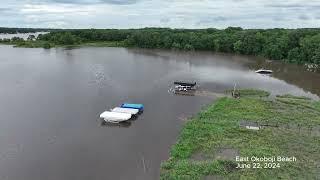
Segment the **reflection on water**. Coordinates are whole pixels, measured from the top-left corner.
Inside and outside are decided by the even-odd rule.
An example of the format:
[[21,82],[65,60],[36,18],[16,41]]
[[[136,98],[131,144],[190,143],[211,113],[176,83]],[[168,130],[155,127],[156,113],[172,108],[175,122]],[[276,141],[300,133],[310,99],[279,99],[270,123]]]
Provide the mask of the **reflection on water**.
[[[128,52],[145,56],[151,56],[166,61],[174,62],[173,65],[179,65],[176,71],[176,75],[180,79],[187,80],[191,79],[200,82],[201,86],[205,87],[209,90],[221,92],[227,89],[233,88],[234,84],[237,84],[239,88],[256,88],[269,91],[274,94],[292,94],[300,96],[305,96],[317,99],[320,94],[320,73],[315,73],[307,71],[303,66],[281,63],[281,62],[266,60],[256,57],[237,56],[226,54],[214,54],[210,52],[204,52],[200,53],[196,52],[175,52],[173,55],[172,52],[158,50],[158,51],[150,53],[150,50],[130,49]],[[256,69],[264,68],[273,70],[273,75],[264,75],[255,73]],[[155,55],[159,53],[159,57]],[[171,59],[167,58],[171,55]]]
[[320,95],[320,86],[319,81],[320,77],[320,73],[316,73],[312,72],[306,70],[300,66],[292,64],[276,63],[274,63],[269,66],[274,70],[274,74],[273,76],[278,79],[280,79],[290,84],[293,84],[305,90],[315,94]]
[[[208,52],[178,52],[159,50],[127,49],[123,48],[91,48],[64,49],[60,48],[47,50],[41,49],[15,48],[0,45],[0,83],[0,179],[24,180],[25,179],[40,180],[49,178],[62,180],[66,179],[155,179],[159,178],[160,162],[168,158],[169,147],[175,142],[180,128],[187,118],[194,115],[205,105],[212,102],[216,97],[227,89],[232,89],[235,83],[241,88],[257,88],[267,90],[275,94],[282,94],[291,93],[295,95],[303,95],[317,99],[320,92],[320,82],[319,74],[306,71],[300,66],[269,62],[266,66],[264,60],[243,56],[216,54]],[[125,124],[107,125],[98,120],[100,113],[119,105],[124,102],[141,103],[145,105],[145,112],[134,121]],[[200,86],[201,91],[199,96],[177,96],[167,92],[175,80],[197,81]],[[272,76],[262,76],[253,72],[261,67],[270,68],[275,72]],[[148,166],[147,171],[141,164],[142,155]]]
[[115,123],[107,122],[103,120],[102,122],[101,120],[101,126],[108,127],[113,127],[126,128],[130,127],[132,123],[131,121],[127,121],[118,123]]

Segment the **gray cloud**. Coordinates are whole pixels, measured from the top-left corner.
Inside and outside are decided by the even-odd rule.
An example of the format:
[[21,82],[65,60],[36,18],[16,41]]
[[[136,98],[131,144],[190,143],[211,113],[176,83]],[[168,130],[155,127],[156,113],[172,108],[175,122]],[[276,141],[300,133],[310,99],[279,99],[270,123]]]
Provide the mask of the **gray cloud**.
[[216,17],[207,17],[202,19],[197,22],[196,21],[196,25],[210,24],[215,23],[221,21],[226,21],[227,19],[227,18],[222,16],[218,16]]
[[170,22],[170,18],[161,18],[160,21],[162,23],[166,23]]
[[7,12],[13,10],[10,8],[0,8],[0,12]]
[[[88,5],[89,4],[106,4],[123,5],[128,5],[137,3],[140,0],[49,0],[45,1],[48,3],[52,3],[69,4],[84,4]],[[42,2],[44,1],[39,1]]]
[[273,8],[290,9],[296,10],[299,9],[319,9],[320,7],[320,1],[308,1],[306,2],[302,0],[299,1],[301,2],[293,2],[283,1],[277,2],[271,1],[271,2],[264,5],[267,8]]
[[101,2],[111,4],[125,5],[126,4],[134,4],[138,2],[140,0],[101,0]]
[[94,4],[99,2],[100,1],[96,1],[82,0],[47,0],[47,3],[55,3],[70,4],[91,4],[95,3]]
[[302,14],[298,16],[299,19],[304,20],[309,20],[311,18],[307,16],[308,15]]
[[79,28],[140,28],[150,26],[155,27],[190,28],[206,28],[210,27],[223,28],[230,26],[240,26],[244,28],[273,28],[277,27],[282,28],[315,27],[320,27],[320,17],[319,13],[320,5],[320,1],[316,0],[255,0],[202,0],[198,1],[184,0],[1,0],[0,5],[0,26],[31,27]]
[[[0,8],[0,16],[6,17],[15,15],[15,14],[17,10],[13,8]],[[0,23],[1,25],[1,20]]]
[[264,6],[266,7],[281,8],[298,8],[307,7],[303,4],[280,4],[282,3],[278,4],[274,3],[276,4],[268,4]]

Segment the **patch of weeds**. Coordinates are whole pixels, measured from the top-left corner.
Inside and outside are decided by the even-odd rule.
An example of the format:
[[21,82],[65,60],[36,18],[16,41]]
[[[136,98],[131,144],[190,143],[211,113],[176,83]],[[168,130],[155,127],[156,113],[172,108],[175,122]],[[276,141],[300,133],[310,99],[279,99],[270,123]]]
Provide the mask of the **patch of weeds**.
[[275,97],[281,98],[285,98],[296,99],[311,100],[311,98],[303,96],[295,96],[288,94],[284,94],[286,95],[278,95]]
[[[240,93],[240,98],[243,97],[266,97],[270,96],[270,93],[266,91],[262,90],[250,89],[242,89],[238,90],[235,90]],[[230,94],[234,91],[232,90],[227,90],[226,92],[229,94]]]
[[[301,97],[295,97],[290,95],[278,96],[276,101],[270,101],[260,97],[269,95],[270,94],[254,90],[242,90],[246,96],[243,96],[239,99],[227,98],[227,97],[217,100],[214,104],[207,107],[185,124],[178,139],[177,143],[172,147],[169,160],[162,163],[161,179],[202,179],[205,177],[213,177],[217,176],[229,179],[290,179],[294,178],[301,179],[315,179],[318,175],[318,166],[316,160],[320,158],[320,140],[316,136],[312,136],[307,133],[298,133],[290,127],[315,127],[320,125],[320,118],[319,113],[320,107],[320,103]],[[298,160],[294,162],[281,163],[281,168],[273,169],[235,169],[236,161],[232,156],[237,156],[246,157],[256,156],[258,157],[283,156],[295,156]],[[264,128],[257,130],[253,130],[241,128],[239,124],[244,120],[250,122],[261,124],[277,124],[280,128]]]

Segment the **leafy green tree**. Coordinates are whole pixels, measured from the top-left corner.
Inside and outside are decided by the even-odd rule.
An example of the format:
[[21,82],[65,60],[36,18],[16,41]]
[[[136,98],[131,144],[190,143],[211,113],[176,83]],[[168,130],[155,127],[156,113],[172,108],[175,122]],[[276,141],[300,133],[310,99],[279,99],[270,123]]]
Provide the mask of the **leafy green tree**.
[[312,62],[314,60],[312,60],[316,55],[317,51],[320,47],[320,34],[313,36],[308,36],[302,39],[300,43],[301,48],[303,57],[303,60],[308,62]]
[[236,53],[242,54],[243,52],[243,42],[241,40],[237,40],[239,41],[235,42],[233,46],[234,46],[234,49]]
[[11,40],[7,38],[5,38],[1,40],[1,42],[6,43],[10,43]]
[[283,58],[282,53],[279,46],[277,45],[270,45],[267,47],[266,48],[264,53],[266,57],[271,59],[274,60],[279,60]]
[[27,39],[28,41],[32,41],[36,39],[35,35],[29,35]]
[[296,48],[291,49],[288,54],[288,61],[291,62],[297,63],[301,63],[302,59],[300,50],[297,46]]
[[223,52],[233,52],[233,45],[235,41],[232,36],[229,35],[225,33],[220,34],[215,41],[215,46],[216,51]]
[[194,50],[194,47],[192,45],[188,44],[187,43],[184,47],[184,50]]
[[48,49],[52,48],[51,47],[51,44],[49,42],[45,42],[43,45],[43,48]]
[[18,37],[12,37],[11,40],[13,42],[17,42],[17,43],[25,41],[23,40],[25,39]]
[[315,52],[311,60],[312,60],[312,63],[319,64],[320,64],[320,48],[318,48]]
[[224,30],[228,33],[233,33],[237,31],[241,31],[244,30],[240,27],[229,27]]
[[182,49],[180,43],[174,42],[172,45],[172,49],[173,49],[177,50]]

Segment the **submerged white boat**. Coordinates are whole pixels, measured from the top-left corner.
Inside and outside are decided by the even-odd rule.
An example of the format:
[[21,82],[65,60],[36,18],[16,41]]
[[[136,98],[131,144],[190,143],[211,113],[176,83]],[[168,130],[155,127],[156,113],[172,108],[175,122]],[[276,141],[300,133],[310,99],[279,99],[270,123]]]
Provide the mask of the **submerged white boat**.
[[132,115],[128,113],[124,113],[114,112],[106,111],[101,114],[100,113],[100,118],[103,118],[105,121],[110,122],[117,123],[129,120],[130,118],[131,120]]
[[112,109],[111,108],[111,112],[124,113],[128,114],[135,115],[139,113],[139,109],[126,108],[116,107]]
[[272,70],[260,69],[254,72],[257,72],[255,73],[264,74],[270,74],[274,72]]

